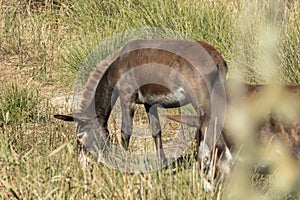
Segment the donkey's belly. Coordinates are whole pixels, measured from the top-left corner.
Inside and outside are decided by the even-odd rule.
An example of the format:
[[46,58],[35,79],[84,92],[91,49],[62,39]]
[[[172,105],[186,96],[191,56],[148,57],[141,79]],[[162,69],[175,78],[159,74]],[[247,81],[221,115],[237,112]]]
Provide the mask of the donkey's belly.
[[153,105],[158,104],[166,108],[171,108],[183,106],[189,103],[190,103],[189,99],[185,93],[184,89],[181,87],[176,88],[173,92],[167,88],[163,87],[158,87],[154,85],[152,85],[153,87],[150,85],[147,86],[143,86],[138,90],[138,94],[136,103],[143,104]]

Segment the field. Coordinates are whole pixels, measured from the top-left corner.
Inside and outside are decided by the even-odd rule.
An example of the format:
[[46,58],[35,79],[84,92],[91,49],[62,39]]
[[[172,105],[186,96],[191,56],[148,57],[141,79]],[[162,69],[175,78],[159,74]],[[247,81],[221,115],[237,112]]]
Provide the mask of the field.
[[[0,147],[0,199],[263,199],[300,199],[295,192],[292,178],[295,174],[288,162],[279,166],[278,173],[267,177],[250,174],[246,169],[239,171],[245,179],[239,179],[234,187],[232,181],[221,181],[217,186],[215,191],[206,193],[203,189],[201,173],[193,159],[183,158],[184,168],[180,167],[143,174],[138,173],[132,174],[109,168],[91,159],[86,167],[78,159],[81,155],[78,149],[75,124],[61,122],[52,117],[57,113],[71,113],[72,98],[74,82],[79,70],[89,53],[103,41],[129,30],[153,27],[166,28],[196,40],[206,40],[220,51],[227,62],[229,67],[228,78],[236,78],[251,83],[274,83],[291,84],[300,83],[300,1],[287,0],[237,1],[233,0],[173,1],[149,1],[119,0],[115,1],[81,0],[0,0]],[[169,140],[175,130],[179,129],[179,124],[167,122],[164,128],[164,141]],[[147,124],[146,115],[142,108],[137,108],[135,119],[136,123]],[[120,136],[119,130],[114,129],[116,123],[111,119],[109,128],[116,139]],[[138,148],[138,140],[132,140],[132,146]],[[149,140],[149,148],[153,148],[152,140]]]

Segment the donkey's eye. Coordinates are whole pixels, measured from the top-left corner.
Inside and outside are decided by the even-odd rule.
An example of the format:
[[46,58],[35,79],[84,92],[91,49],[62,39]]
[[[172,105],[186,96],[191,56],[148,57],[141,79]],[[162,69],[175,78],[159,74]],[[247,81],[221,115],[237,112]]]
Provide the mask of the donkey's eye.
[[206,163],[210,160],[209,159],[206,155],[203,159],[203,163]]
[[78,135],[81,131],[82,133],[82,127],[84,127],[83,122],[78,122],[76,130],[76,132]]
[[82,138],[84,134],[85,133],[77,133],[77,135],[78,139],[82,139]]

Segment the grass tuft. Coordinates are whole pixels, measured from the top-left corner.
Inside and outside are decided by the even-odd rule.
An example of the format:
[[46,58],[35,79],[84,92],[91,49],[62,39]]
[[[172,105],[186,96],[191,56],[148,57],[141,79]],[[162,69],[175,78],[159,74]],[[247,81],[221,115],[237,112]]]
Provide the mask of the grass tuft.
[[28,87],[22,87],[15,83],[10,84],[6,84],[4,87],[3,96],[0,100],[0,123],[7,125],[17,125],[23,123],[27,123],[37,121],[39,107],[38,107],[42,100],[42,99],[38,93],[39,90]]

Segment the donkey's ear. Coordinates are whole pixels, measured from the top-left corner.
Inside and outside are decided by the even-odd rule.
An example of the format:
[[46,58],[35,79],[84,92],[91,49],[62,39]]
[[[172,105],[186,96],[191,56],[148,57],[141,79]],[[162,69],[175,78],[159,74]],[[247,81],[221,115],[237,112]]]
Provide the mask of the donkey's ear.
[[57,114],[53,116],[55,117],[53,118],[59,119],[65,121],[72,122],[76,121],[75,120],[72,114],[65,115]]
[[186,115],[170,114],[165,114],[165,117],[171,120],[182,123],[183,124],[185,124],[191,127],[198,127],[199,125],[199,116],[195,115]]

